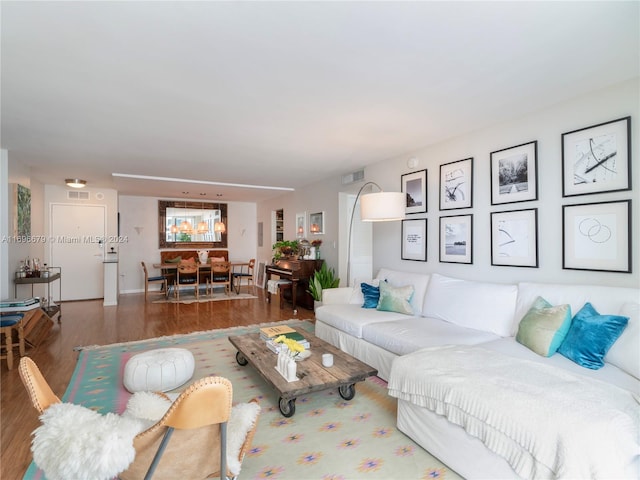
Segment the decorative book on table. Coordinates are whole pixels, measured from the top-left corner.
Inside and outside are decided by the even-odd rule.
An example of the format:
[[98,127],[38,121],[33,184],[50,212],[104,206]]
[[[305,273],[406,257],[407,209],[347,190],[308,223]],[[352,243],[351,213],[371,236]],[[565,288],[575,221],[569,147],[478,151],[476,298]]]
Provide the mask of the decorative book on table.
[[4,300],[0,301],[0,312],[5,312],[26,311],[41,307],[40,306],[40,301],[39,297],[33,297],[31,298],[24,299]]

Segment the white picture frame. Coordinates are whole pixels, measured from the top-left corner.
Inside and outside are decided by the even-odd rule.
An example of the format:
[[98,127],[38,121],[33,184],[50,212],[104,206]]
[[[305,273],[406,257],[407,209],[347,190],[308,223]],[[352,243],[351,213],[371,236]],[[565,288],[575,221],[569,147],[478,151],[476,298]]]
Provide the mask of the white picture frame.
[[307,231],[307,212],[302,212],[300,213],[296,213],[296,238],[301,239],[306,237]]
[[325,233],[325,220],[324,222],[325,212],[323,211],[321,212],[311,213],[309,217],[309,233],[312,235],[319,235]]

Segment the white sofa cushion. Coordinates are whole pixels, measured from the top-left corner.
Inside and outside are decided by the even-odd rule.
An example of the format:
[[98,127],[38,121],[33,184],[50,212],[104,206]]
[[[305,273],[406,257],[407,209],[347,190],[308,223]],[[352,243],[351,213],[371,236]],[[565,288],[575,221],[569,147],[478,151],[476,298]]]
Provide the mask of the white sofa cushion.
[[639,379],[640,379],[640,303],[629,302],[623,305],[618,314],[629,318],[627,326],[623,332],[605,356],[605,362],[610,363]]
[[492,341],[501,337],[491,333],[464,327],[435,318],[415,317],[405,317],[401,320],[386,322],[376,322],[363,327],[363,339],[397,355],[404,355],[426,347],[432,347],[452,344],[471,345]]
[[408,272],[396,271],[384,268],[381,268],[376,277],[380,281],[385,280],[394,287],[400,287],[410,285],[414,286],[414,293],[410,303],[413,309],[414,314],[419,316],[424,314],[422,309],[424,298],[429,282],[430,276],[427,274],[412,273]]
[[572,317],[588,302],[602,315],[617,315],[622,305],[627,302],[638,302],[640,297],[640,290],[633,288],[599,286],[591,285],[531,283],[523,282],[518,284],[518,295],[514,317],[516,322],[513,326],[512,333],[516,332],[520,321],[527,312],[537,297],[541,296],[554,305],[567,303],[571,305]]
[[490,332],[504,337],[513,335],[512,327],[518,290],[517,285],[482,282],[477,282],[453,278],[437,274],[432,274],[427,289],[422,310],[424,316],[438,318],[465,327]]
[[394,312],[379,311],[375,309],[367,309],[355,304],[324,304],[317,308],[315,314],[317,320],[349,334],[357,338],[362,338],[362,330],[364,326],[372,323],[406,319],[408,315]]

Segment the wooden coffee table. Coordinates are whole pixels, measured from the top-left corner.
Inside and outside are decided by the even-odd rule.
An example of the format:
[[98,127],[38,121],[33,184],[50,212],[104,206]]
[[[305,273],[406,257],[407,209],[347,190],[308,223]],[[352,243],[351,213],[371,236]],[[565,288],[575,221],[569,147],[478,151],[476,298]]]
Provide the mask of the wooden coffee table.
[[[265,341],[261,339],[259,333],[234,336],[230,336],[229,340],[238,351],[236,355],[237,363],[243,366],[250,363],[260,374],[279,394],[279,409],[283,416],[290,417],[295,414],[295,400],[299,396],[336,387],[341,397],[346,400],[351,400],[355,395],[355,384],[377,374],[377,370],[345,353],[328,343],[305,331],[299,331],[310,343],[311,356],[302,361],[297,362],[297,381],[289,382],[282,377],[275,368],[277,357],[266,345]],[[334,357],[334,363],[332,367],[323,367],[321,358],[323,353],[331,353]]]

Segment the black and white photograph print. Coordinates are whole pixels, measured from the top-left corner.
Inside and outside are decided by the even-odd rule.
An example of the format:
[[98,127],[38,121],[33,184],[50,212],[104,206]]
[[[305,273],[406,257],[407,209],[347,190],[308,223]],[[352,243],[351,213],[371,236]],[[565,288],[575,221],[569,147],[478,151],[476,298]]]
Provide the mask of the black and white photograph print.
[[522,210],[503,212],[491,212],[491,237],[492,253],[491,264],[497,266],[538,267],[537,216],[537,209],[527,209]]
[[631,161],[631,118],[628,117],[562,134],[562,149],[563,197],[586,194],[627,190],[631,189],[630,165]]
[[538,196],[537,175],[537,140],[528,143],[492,152],[490,161],[491,181],[491,205],[537,200]]
[[563,228],[563,268],[568,269],[602,271],[631,273],[631,233],[632,229],[631,200],[623,200],[575,205],[564,205],[562,214]]
[[472,226],[473,214],[464,215],[440,217],[440,250],[439,261],[442,263],[460,263],[473,264],[472,249]]
[[402,243],[401,260],[427,261],[427,219],[408,219],[402,220]]
[[469,158],[440,165],[440,199],[439,206],[440,210],[445,210],[465,208],[471,208],[473,205],[472,199],[473,177],[473,158]]
[[401,177],[401,191],[406,195],[406,200],[405,213],[410,214],[427,212],[427,169],[408,174],[403,174]]

